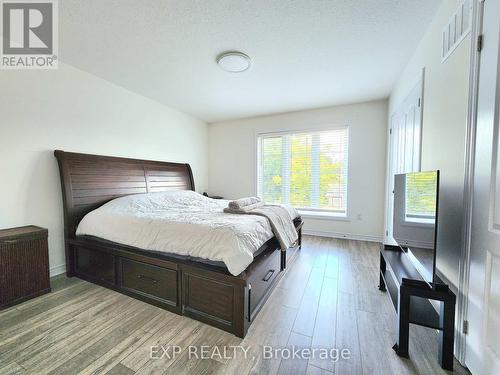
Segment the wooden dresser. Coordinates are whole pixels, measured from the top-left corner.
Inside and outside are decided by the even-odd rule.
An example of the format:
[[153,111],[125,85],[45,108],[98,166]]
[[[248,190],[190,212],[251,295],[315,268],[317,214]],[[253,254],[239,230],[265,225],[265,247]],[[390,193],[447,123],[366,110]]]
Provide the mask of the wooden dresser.
[[46,293],[50,292],[48,251],[48,233],[47,229],[34,226],[23,227],[0,230],[0,310]]

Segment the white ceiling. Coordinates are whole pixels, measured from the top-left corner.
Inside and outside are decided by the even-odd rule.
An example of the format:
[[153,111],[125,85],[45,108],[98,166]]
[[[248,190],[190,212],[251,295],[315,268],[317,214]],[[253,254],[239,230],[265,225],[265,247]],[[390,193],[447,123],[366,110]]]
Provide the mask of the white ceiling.
[[[393,85],[424,33],[441,1],[431,0],[157,0],[61,0],[60,5],[60,60],[145,96],[210,122],[383,98],[388,96]],[[224,72],[215,63],[216,56],[226,50],[239,50],[249,55],[254,62],[250,70],[239,74]]]

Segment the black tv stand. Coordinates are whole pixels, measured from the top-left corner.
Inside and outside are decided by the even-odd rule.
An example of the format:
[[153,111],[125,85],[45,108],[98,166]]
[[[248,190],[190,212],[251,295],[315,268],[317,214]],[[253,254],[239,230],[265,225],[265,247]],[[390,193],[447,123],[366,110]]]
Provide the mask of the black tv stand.
[[[439,349],[438,358],[442,368],[448,370],[453,370],[454,333],[456,296],[446,284],[440,282],[428,283],[422,278],[413,264],[400,248],[396,246],[382,245],[380,249],[380,279],[379,290],[387,291],[396,310],[398,318],[398,334],[397,341],[393,348],[399,356],[409,358],[409,323],[439,330]],[[442,302],[438,313],[432,304],[431,300]]]

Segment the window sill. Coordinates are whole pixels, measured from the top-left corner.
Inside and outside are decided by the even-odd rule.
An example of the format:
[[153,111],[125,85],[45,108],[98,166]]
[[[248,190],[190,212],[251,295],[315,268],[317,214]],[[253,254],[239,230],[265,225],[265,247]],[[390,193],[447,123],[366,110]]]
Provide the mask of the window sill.
[[427,223],[412,221],[405,221],[399,225],[406,227],[412,227],[429,228],[434,228],[435,224],[431,223]]
[[304,210],[298,210],[301,216],[301,217],[305,218],[318,219],[324,220],[343,221],[351,221],[350,218],[343,214],[331,212],[312,211]]

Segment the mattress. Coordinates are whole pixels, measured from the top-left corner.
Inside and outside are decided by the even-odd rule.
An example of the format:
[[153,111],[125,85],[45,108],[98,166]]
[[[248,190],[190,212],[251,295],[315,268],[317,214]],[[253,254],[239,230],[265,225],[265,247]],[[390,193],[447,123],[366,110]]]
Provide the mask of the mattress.
[[[115,199],[88,213],[79,224],[76,234],[92,236],[125,245],[156,252],[216,262],[223,262],[230,273],[236,276],[246,269],[264,243],[274,236],[269,221],[264,217],[252,215],[223,214],[223,208],[227,207],[228,201],[212,199],[192,191],[171,191],[129,195]],[[299,215],[293,207],[285,205],[292,219]]]

